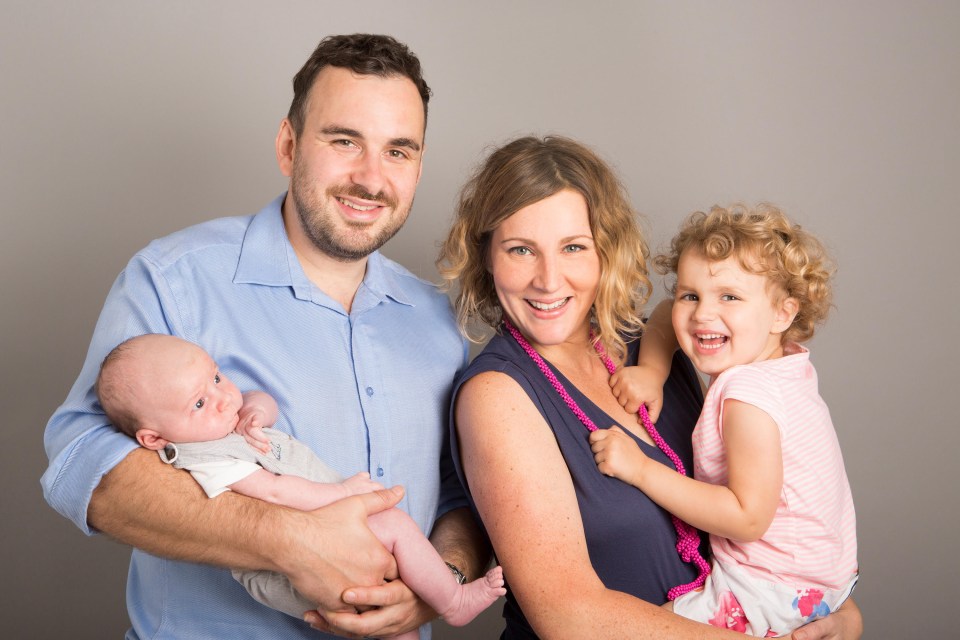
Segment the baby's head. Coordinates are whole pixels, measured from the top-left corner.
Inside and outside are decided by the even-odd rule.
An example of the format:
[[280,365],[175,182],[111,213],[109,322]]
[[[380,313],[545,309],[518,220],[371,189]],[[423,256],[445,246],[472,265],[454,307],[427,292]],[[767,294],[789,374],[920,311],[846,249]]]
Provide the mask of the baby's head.
[[145,448],[160,450],[168,443],[204,442],[222,438],[234,430],[242,400],[239,390],[223,375],[208,354],[197,345],[170,335],[148,334],[129,339],[118,346],[103,360],[95,389],[107,417],[116,428],[137,440]]
[[[705,282],[723,282],[724,275],[735,278],[741,273],[744,282],[761,280],[760,292],[782,315],[771,320],[778,334],[779,343],[808,341],[813,335],[815,327],[826,319],[831,305],[832,291],[829,283],[835,269],[822,244],[798,225],[794,225],[780,210],[768,203],[751,208],[743,205],[735,205],[727,209],[715,206],[708,213],[696,212],[688,218],[672,241],[668,252],[656,257],[654,262],[659,272],[676,274],[681,281],[694,266],[707,273]],[[719,290],[713,293],[720,296],[716,308],[741,304],[738,297]],[[686,294],[674,284],[676,321],[676,305],[683,301],[699,299],[699,293]],[[712,347],[718,350],[727,339],[718,333],[713,342],[701,340],[700,345],[706,352]]]

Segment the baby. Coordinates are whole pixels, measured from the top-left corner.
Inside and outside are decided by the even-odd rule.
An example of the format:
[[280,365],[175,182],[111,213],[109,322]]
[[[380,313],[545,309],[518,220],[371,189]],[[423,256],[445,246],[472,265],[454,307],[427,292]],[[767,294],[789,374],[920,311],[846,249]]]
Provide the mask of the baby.
[[[636,443],[617,427],[592,433],[591,444],[600,471],[634,485],[675,516],[710,534],[713,562],[704,587],[681,595],[666,606],[686,617],[762,637],[787,635],[798,626],[834,611],[848,597],[858,578],[854,508],[840,450],[827,406],[819,394],[816,372],[802,343],[810,339],[830,308],[832,266],[821,243],[770,205],[750,209],[740,206],[691,215],[673,240],[670,252],[656,259],[661,272],[676,274],[672,318],[680,348],[710,381],[693,439],[695,481],[645,456]],[[643,376],[637,367],[626,367],[624,376]]]
[[[278,417],[278,406],[271,396],[258,390],[241,394],[200,346],[170,335],[148,334],[120,343],[104,360],[96,385],[98,398],[112,424],[175,467],[189,470],[211,499],[228,490],[301,510],[313,510],[349,496],[383,488],[362,472],[344,480],[313,454],[311,448],[270,427]],[[505,592],[501,567],[492,568],[483,578],[463,585],[408,515],[395,507],[368,517],[369,528],[395,557],[401,579],[452,626],[464,626]],[[285,576],[267,571],[233,572],[257,601],[299,618],[317,606],[296,592]],[[411,640],[419,637],[416,630],[398,637]],[[269,443],[260,450],[259,439]]]

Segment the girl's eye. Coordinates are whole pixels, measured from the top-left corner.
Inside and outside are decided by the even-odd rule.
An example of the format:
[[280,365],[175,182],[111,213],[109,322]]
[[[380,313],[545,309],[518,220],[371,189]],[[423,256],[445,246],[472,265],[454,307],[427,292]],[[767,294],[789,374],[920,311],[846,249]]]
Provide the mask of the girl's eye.
[[204,406],[205,402],[205,399],[201,398],[195,404],[195,409],[200,409]]
[[723,294],[725,295],[721,296],[721,300],[726,301],[735,301],[739,299],[737,296],[730,294]]
[[698,299],[696,295],[691,293],[686,293],[680,295],[678,299],[682,301],[689,301],[687,302],[697,301]]

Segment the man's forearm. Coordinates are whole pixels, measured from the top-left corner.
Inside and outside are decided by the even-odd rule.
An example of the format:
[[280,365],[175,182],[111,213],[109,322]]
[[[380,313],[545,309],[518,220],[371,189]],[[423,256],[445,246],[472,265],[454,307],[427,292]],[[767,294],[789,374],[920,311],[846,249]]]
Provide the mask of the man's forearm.
[[480,577],[486,570],[491,560],[491,549],[489,543],[481,531],[468,508],[459,508],[449,511],[437,520],[430,536],[430,540],[443,558],[460,569],[470,581]]
[[210,500],[189,474],[162,463],[154,452],[140,449],[132,452],[102,479],[92,496],[88,512],[89,523],[110,537],[153,554],[174,559],[241,569],[279,569],[275,561],[263,553],[273,545],[258,543],[260,532],[270,530],[268,523],[280,516],[282,508],[229,492]]

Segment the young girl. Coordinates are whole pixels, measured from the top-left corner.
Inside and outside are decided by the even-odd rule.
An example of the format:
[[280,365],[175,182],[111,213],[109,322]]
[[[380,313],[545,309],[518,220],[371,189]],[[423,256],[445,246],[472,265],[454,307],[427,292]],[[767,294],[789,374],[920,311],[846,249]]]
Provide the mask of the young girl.
[[[658,256],[656,263],[662,273],[676,273],[672,317],[678,343],[700,372],[711,378],[702,413],[693,434],[695,479],[690,479],[646,457],[633,440],[617,427],[592,432],[591,444],[599,470],[633,485],[674,515],[709,534],[714,558],[705,584],[664,605],[686,617],[762,637],[784,635],[811,620],[837,610],[858,581],[854,507],[840,451],[827,406],[818,393],[816,373],[802,342],[809,340],[830,309],[832,266],[821,243],[772,206],[762,205],[754,209],[739,206],[691,215],[672,242],[669,254]],[[620,376],[643,375],[627,368]]]

